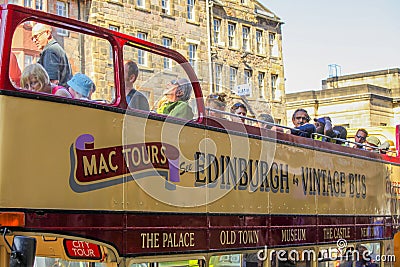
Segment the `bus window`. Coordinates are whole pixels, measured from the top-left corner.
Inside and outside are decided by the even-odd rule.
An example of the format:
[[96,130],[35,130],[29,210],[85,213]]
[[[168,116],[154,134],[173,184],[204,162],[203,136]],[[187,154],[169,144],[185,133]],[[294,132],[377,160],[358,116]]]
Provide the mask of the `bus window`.
[[[150,52],[141,50],[133,43],[129,42],[124,45],[123,53],[124,65],[125,92],[127,99],[128,105],[130,109],[136,109],[145,110],[143,101],[148,101],[149,110],[159,114],[162,114],[189,120],[196,118],[197,112],[197,108],[193,88],[187,75],[182,66],[170,59]],[[134,66],[137,70],[135,74],[136,77],[132,78],[132,70],[127,66]],[[136,97],[139,95],[140,99]]]
[[200,259],[196,259],[188,260],[184,259],[186,260],[166,261],[161,262],[141,263],[133,263],[126,266],[133,267],[204,267],[205,265],[204,261]]
[[79,99],[97,101],[102,103],[111,104],[115,102],[115,89],[113,57],[109,41],[98,37],[51,26],[33,21],[29,21],[19,25],[13,35],[10,59],[9,74],[11,83],[18,89],[28,90],[43,93],[71,97],[66,90],[73,91],[72,96]]
[[[305,249],[294,249],[292,250],[278,250],[278,252],[273,252],[271,256],[271,266],[274,267],[311,267],[314,256],[314,255],[311,251],[313,250]],[[276,254],[279,253],[279,256]]]
[[264,262],[259,259],[258,260],[257,252],[253,253],[233,254],[227,254],[223,255],[213,256],[210,258],[209,265],[211,267],[262,267]]
[[358,244],[354,247],[348,246],[343,254],[336,248],[320,249],[318,263],[318,267],[336,267],[369,266],[371,267],[379,265],[376,262],[376,256],[380,254],[381,247],[379,242],[373,243],[366,243]]
[[65,259],[54,258],[40,257],[36,257],[35,260],[34,267],[107,267],[107,263],[97,263],[99,262],[93,263],[89,262],[65,260]]

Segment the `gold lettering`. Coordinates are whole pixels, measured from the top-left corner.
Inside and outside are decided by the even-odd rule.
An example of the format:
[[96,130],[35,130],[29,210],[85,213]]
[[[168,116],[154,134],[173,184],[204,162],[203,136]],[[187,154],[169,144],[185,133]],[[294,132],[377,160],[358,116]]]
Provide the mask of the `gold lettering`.
[[83,160],[84,172],[85,176],[96,174],[95,175],[97,174],[97,169],[96,158],[94,154],[93,156],[92,154],[90,164],[86,156],[83,156]]
[[[140,164],[141,160],[140,151],[137,147],[133,147],[132,152],[132,156],[131,154],[132,161],[134,165],[134,166],[138,166]],[[135,154],[137,154],[137,160],[135,160]]]
[[166,147],[162,146],[160,150],[160,153],[162,157],[161,159],[161,163],[164,164],[166,163],[167,159],[165,153]]
[[152,154],[151,152],[152,156],[152,162],[155,163],[155,162],[159,163],[158,156],[158,147],[154,145],[152,147],[151,145]]
[[109,172],[109,168],[108,167],[105,159],[102,153],[100,155],[99,173],[100,175],[102,172],[103,169],[107,174]]
[[115,151],[111,151],[109,155],[109,165],[111,170],[115,172],[118,168],[118,166],[116,165],[114,166],[112,162],[112,156],[115,156],[116,152]]

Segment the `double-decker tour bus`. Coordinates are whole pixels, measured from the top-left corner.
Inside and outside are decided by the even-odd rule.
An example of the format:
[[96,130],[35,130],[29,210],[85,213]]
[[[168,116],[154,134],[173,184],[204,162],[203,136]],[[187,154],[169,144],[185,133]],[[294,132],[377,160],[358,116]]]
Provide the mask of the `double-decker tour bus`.
[[[0,231],[0,266],[139,267],[205,266],[216,267],[271,267],[291,266],[314,267],[363,266],[399,266],[394,259],[400,254],[398,250],[400,162],[396,154],[391,156],[258,128],[247,123],[237,123],[226,119],[207,116],[201,90],[201,83],[187,60],[178,52],[128,35],[78,21],[12,5],[2,5],[0,12]],[[28,73],[31,64],[23,64],[20,59],[32,57],[32,63],[42,56],[34,42],[50,38],[60,32],[56,39],[66,53],[75,80],[68,83],[73,90],[91,90],[85,99],[72,98],[40,89],[49,86],[49,77],[43,80],[38,73]],[[171,88],[180,88],[183,81],[190,81],[186,106],[190,106],[192,117],[169,116],[157,113]],[[132,107],[126,100],[127,69],[124,62],[148,59],[147,67],[141,67],[135,85],[149,101],[149,110]],[[166,61],[171,68],[159,71]],[[34,34],[40,24],[45,31]]]

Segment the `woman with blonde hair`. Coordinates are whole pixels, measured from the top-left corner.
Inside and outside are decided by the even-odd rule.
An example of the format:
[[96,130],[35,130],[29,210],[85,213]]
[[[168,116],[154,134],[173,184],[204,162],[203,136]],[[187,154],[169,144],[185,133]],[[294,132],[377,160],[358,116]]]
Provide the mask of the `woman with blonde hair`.
[[64,88],[59,86],[53,86],[50,82],[49,76],[44,68],[38,63],[33,63],[35,64],[28,65],[21,74],[21,78],[20,83],[22,88],[33,91],[46,93],[48,94],[52,94],[65,97],[72,98],[71,94]]

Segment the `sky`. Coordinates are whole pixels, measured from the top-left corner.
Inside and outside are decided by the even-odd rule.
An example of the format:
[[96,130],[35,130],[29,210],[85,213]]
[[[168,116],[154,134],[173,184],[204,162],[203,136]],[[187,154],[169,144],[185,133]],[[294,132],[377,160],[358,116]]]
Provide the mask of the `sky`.
[[342,75],[395,68],[400,68],[400,0],[318,0],[259,0],[262,4],[278,16],[284,23],[282,27],[283,59],[284,65],[286,93],[310,90],[321,90],[321,81],[329,76],[329,64],[339,64]]

